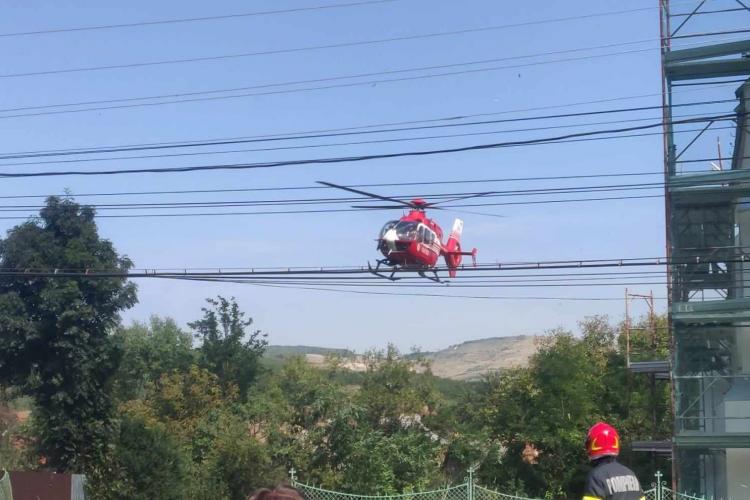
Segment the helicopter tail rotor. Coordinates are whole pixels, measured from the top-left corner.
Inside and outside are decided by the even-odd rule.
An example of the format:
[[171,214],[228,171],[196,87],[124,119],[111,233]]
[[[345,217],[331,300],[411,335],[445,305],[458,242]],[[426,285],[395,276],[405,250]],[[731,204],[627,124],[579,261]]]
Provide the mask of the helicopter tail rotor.
[[477,249],[475,248],[470,252],[464,252],[461,248],[461,236],[463,228],[463,221],[460,219],[456,219],[449,237],[444,247],[443,253],[448,270],[450,278],[455,278],[457,273],[457,269],[461,264],[463,256],[471,256],[473,264],[476,267],[476,261]]

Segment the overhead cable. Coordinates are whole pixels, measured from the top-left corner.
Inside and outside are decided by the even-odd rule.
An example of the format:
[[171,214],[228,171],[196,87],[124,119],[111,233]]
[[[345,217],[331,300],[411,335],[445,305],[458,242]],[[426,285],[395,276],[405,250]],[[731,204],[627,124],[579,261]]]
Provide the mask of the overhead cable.
[[[348,42],[281,49],[234,54],[227,54],[212,56],[176,59],[92,67],[63,69],[20,74],[0,75],[0,77],[32,76],[38,75],[126,68],[171,64],[175,64],[257,56],[320,50],[406,41],[493,31],[526,26],[563,22],[643,11],[651,10],[656,7],[641,8],[590,14],[583,14],[543,20],[538,20],[515,23],[429,33]],[[7,33],[5,36],[17,36],[35,34],[30,32],[24,33]],[[376,2],[360,2],[363,4]]]
[[[224,283],[236,283],[260,287],[331,292],[351,294],[391,296],[401,296],[430,298],[434,297],[458,299],[497,300],[509,301],[518,300],[563,301],[623,301],[622,297],[617,298],[611,297],[564,297],[542,296],[506,296],[484,295],[446,294],[442,294],[422,292],[411,293],[405,292],[391,292],[356,290],[344,290],[332,288],[305,286],[296,286],[265,284],[230,281],[224,281]],[[186,279],[192,281],[216,281],[214,280]],[[654,297],[654,300],[666,300],[666,297]]]
[[75,32],[94,31],[160,25],[209,21],[248,17],[264,16],[305,12],[348,7],[361,6],[393,2],[397,0],[363,0],[365,1],[283,9],[229,14],[186,18],[176,18],[114,24],[46,29],[28,31],[0,33],[0,38],[21,37],[37,35],[43,35]]
[[[500,111],[446,116],[442,117],[344,127],[289,132],[240,137],[220,138],[134,144],[99,146],[95,147],[28,151],[0,154],[0,159],[9,159],[44,156],[53,156],[71,154],[87,154],[145,150],[150,149],[162,149],[172,147],[192,147],[258,142],[262,140],[286,140],[310,138],[330,137],[324,134],[378,128],[441,122],[455,122],[462,120],[487,116],[495,116],[515,113],[574,107],[584,105],[661,96],[661,93],[653,93],[593,100],[562,104],[539,106]],[[523,118],[515,121],[538,120],[647,110],[664,109],[663,105],[645,106],[575,113],[540,115]],[[675,108],[681,107],[728,103],[736,103],[737,99],[725,99],[721,100],[712,100],[670,105]],[[682,93],[699,91],[727,85],[723,83],[715,86],[683,91]],[[381,133],[389,130],[381,130],[371,133]],[[416,129],[400,128],[395,131]]]
[[[481,144],[449,148],[395,152],[353,156],[284,160],[269,162],[226,164],[124,169],[102,170],[64,170],[29,172],[0,172],[0,177],[11,178],[82,175],[86,176],[97,175],[108,175],[146,173],[165,173],[188,172],[220,170],[236,170],[283,167],[316,164],[328,164],[358,162],[375,160],[457,153],[462,152],[547,143],[554,143],[563,140],[588,137],[606,134],[614,134],[662,127],[662,122],[650,124],[603,130],[598,130],[574,133],[551,137]],[[677,120],[672,124],[687,124],[710,120],[731,120],[742,114],[733,113],[724,115],[717,115],[709,117]]]
[[[470,69],[437,73],[343,83],[309,87],[272,90],[226,95],[174,99],[155,102],[144,102],[87,107],[83,108],[8,114],[1,115],[0,119],[54,115],[120,109],[160,106],[166,104],[211,101],[260,96],[275,95],[365,86],[427,79],[431,79],[521,68],[550,64],[576,61],[656,50],[661,50],[657,47],[575,57],[563,58],[519,64]],[[482,64],[491,60],[483,62],[459,63],[452,65],[435,66],[433,68]],[[357,78],[356,75],[318,79],[322,81]],[[254,88],[273,87],[284,85],[295,85],[294,81],[284,84],[272,84],[256,86]],[[400,73],[406,71],[419,71],[419,69],[410,69],[406,70],[397,70],[376,73],[381,74]],[[141,100],[141,98],[125,98],[126,101]],[[15,75],[0,75],[0,78],[8,78]]]
[[[510,134],[524,132],[578,128],[596,125],[608,125],[659,120],[659,117],[646,117],[638,118],[556,125],[541,126],[511,129],[487,130],[462,133],[421,136],[412,136],[342,142],[287,145],[246,149],[229,149],[205,151],[197,151],[119,156],[84,158],[74,158],[0,163],[0,167],[28,165],[83,163],[106,161],[125,161],[145,159],[205,156],[257,152],[281,151],[362,145],[397,143],[438,139]],[[673,119],[678,119],[703,116],[698,113],[675,115]],[[448,125],[454,127],[473,126],[477,123],[464,123]],[[347,135],[358,135],[359,133],[354,132]],[[489,122],[482,122],[482,126]],[[673,123],[669,121],[665,123]]]
[[[54,28],[20,32],[0,33],[0,37],[17,37],[75,32],[105,30],[149,26],[184,23],[189,23],[271,15],[292,13],[366,5],[391,2],[396,0],[370,0],[358,2],[325,5],[266,11],[261,11],[216,15],[187,18],[173,18],[126,23],[73,27]],[[626,14],[656,9],[659,7],[646,7],[633,9],[587,14],[562,18],[533,21],[504,25],[507,28],[538,24],[543,24],[588,18]],[[708,14],[722,12],[727,12],[744,9],[724,9],[712,11],[703,11],[698,14]],[[671,5],[695,3],[691,1],[675,1]],[[672,14],[673,18],[682,14]]]
[[[157,144],[130,145],[115,147],[106,147],[44,151],[34,151],[0,154],[0,160],[33,158],[59,156],[66,156],[168,149],[201,147],[296,140],[378,134],[411,131],[486,125],[555,119],[627,113],[632,112],[663,109],[662,105],[621,108],[613,108],[602,110],[540,115],[468,122],[453,122],[438,124],[372,129],[367,130],[348,129],[302,132],[294,134],[267,136],[254,136],[243,138],[232,138]],[[677,108],[721,104],[736,103],[737,99],[719,99],[671,105],[670,108]],[[672,120],[671,124],[679,124],[678,120]],[[538,127],[527,131],[542,129]],[[626,122],[622,120],[614,123]],[[689,116],[695,117],[696,113]]]
[[[142,278],[180,276],[209,277],[278,276],[357,275],[371,274],[371,270],[366,266],[323,266],[307,267],[281,266],[276,267],[228,268],[223,267],[207,268],[174,267],[170,268],[140,268],[127,271],[108,269],[34,269],[0,268],[0,277],[80,278],[107,278],[138,277]],[[656,266],[739,262],[746,262],[750,259],[743,256],[732,259],[704,259],[652,257],[637,257],[561,260],[493,262],[481,262],[476,265],[461,265],[456,268],[460,271],[472,273],[529,270],[590,269],[609,268],[652,267]],[[437,266],[433,269],[437,272],[446,272],[450,270],[445,266]],[[409,271],[404,270],[397,273],[405,273]]]

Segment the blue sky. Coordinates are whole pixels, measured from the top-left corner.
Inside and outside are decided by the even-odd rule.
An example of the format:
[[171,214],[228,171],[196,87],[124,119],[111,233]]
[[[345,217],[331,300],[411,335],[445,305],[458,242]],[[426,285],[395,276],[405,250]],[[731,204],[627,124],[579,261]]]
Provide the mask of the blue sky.
[[[580,15],[582,19],[410,41],[202,62],[0,79],[0,109],[238,87],[524,55],[635,41],[645,42],[562,56],[549,56],[499,63],[505,65],[640,49],[626,54],[429,79],[191,103],[54,115],[6,118],[0,113],[0,151],[8,152],[259,135],[532,108],[640,95],[648,97],[568,108],[577,111],[660,104],[659,29],[655,0],[620,1],[608,0],[495,2],[491,1],[402,0],[323,10],[188,23],[0,38],[3,74],[273,50],[509,24]],[[127,322],[154,314],[172,316],[182,324],[197,318],[205,296],[233,295],[275,344],[308,344],[361,349],[393,342],[404,349],[417,345],[429,350],[481,337],[537,333],[558,326],[573,327],[583,316],[600,313],[622,318],[623,301],[591,302],[390,297],[262,288],[241,285],[139,280],[139,304],[123,316]],[[655,136],[505,149],[359,163],[243,171],[91,177],[76,176],[2,180],[0,195],[188,189],[308,185],[319,179],[344,184],[661,171],[662,137]],[[100,219],[100,231],[141,268],[359,265],[376,258],[373,239],[389,212],[355,212],[338,214],[124,219]],[[655,199],[497,207],[504,219],[465,215],[465,245],[479,248],[481,262],[659,256],[664,254],[663,200]],[[156,2],[34,1],[12,0],[4,2],[0,33],[201,16],[341,3],[335,0],[226,2],[168,1]],[[281,151],[75,164],[84,169],[262,161],[424,149],[554,135],[556,130],[436,140]],[[495,295],[534,295],[623,297],[623,286],[587,288],[494,290]],[[61,165],[0,166],[3,171],[58,169]],[[510,184],[517,189],[583,184],[548,182]],[[120,198],[129,201],[181,201],[174,195]],[[649,10],[599,17],[585,15],[640,8]],[[448,228],[454,214],[440,212],[435,217]],[[192,200],[216,200],[218,195],[193,195]],[[663,286],[639,288],[663,296]],[[382,188],[382,194],[399,194],[404,188]],[[19,221],[1,220],[0,232]],[[488,126],[485,131],[514,128],[507,125]],[[643,112],[638,118],[658,117],[658,112]],[[580,121],[617,119],[605,115]],[[233,194],[225,199],[261,197]]]

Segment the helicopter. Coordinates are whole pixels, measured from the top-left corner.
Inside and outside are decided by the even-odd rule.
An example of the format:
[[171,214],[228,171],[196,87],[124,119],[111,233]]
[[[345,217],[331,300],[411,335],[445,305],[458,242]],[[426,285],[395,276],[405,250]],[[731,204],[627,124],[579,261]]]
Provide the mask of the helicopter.
[[[440,256],[444,258],[450,278],[455,278],[463,256],[471,256],[475,267],[477,251],[474,247],[469,253],[461,250],[461,237],[463,229],[463,220],[456,218],[448,239],[443,244],[443,232],[441,227],[433,220],[426,216],[426,209],[444,209],[437,204],[487,195],[491,193],[479,193],[430,203],[421,198],[405,201],[323,181],[317,181],[322,185],[389,202],[394,205],[378,206],[363,206],[353,205],[352,208],[367,209],[409,209],[408,213],[399,219],[387,221],[380,231],[377,240],[377,249],[384,257],[377,260],[374,269],[368,261],[368,268],[374,275],[394,281],[401,279],[395,276],[398,271],[415,271],[421,276],[436,282],[443,282],[436,272]],[[381,266],[390,267],[390,274],[382,274]]]

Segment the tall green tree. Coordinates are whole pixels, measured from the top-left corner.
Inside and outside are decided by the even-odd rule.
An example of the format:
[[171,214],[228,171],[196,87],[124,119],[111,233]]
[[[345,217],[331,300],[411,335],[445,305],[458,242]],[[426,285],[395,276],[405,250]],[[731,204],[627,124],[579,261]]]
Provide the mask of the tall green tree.
[[163,375],[175,371],[186,372],[196,360],[196,353],[192,347],[192,336],[187,332],[180,329],[173,319],[152,316],[148,323],[134,322],[130,326],[118,329],[114,337],[121,343],[123,350],[123,357],[115,379],[115,395],[122,401],[145,396],[147,387],[154,384]]
[[357,401],[366,408],[373,425],[396,424],[401,417],[418,414],[425,416],[434,412],[439,403],[439,396],[434,384],[435,379],[430,370],[429,364],[417,354],[413,356],[403,356],[394,345],[389,345],[385,351],[370,351],[365,356],[366,369]]
[[99,463],[87,475],[87,487],[92,498],[103,500],[117,500],[121,499],[142,500],[158,499],[169,500],[180,500],[189,497],[189,491],[192,486],[192,480],[189,457],[174,437],[158,425],[149,426],[141,419],[128,415],[122,415],[118,431],[112,445],[112,451],[106,462]]
[[245,400],[248,389],[258,376],[261,367],[260,360],[267,344],[266,335],[259,330],[250,330],[253,323],[252,317],[247,319],[234,298],[227,299],[219,295],[216,299],[207,299],[208,307],[203,307],[203,318],[189,324],[201,342],[199,349],[203,365],[217,376],[224,386],[235,385],[239,390],[241,399]]
[[[103,453],[111,427],[112,406],[110,381],[120,359],[120,351],[109,335],[119,322],[119,312],[136,304],[136,286],[123,278],[115,277],[106,279],[45,277],[17,275],[0,277],[0,382],[14,386],[34,399],[39,449],[50,466],[60,471],[80,470]],[[125,272],[132,267],[131,260],[117,253],[112,243],[99,236],[93,208],[79,205],[69,198],[49,197],[38,218],[15,226],[0,243],[0,268],[24,271],[104,270]]]

